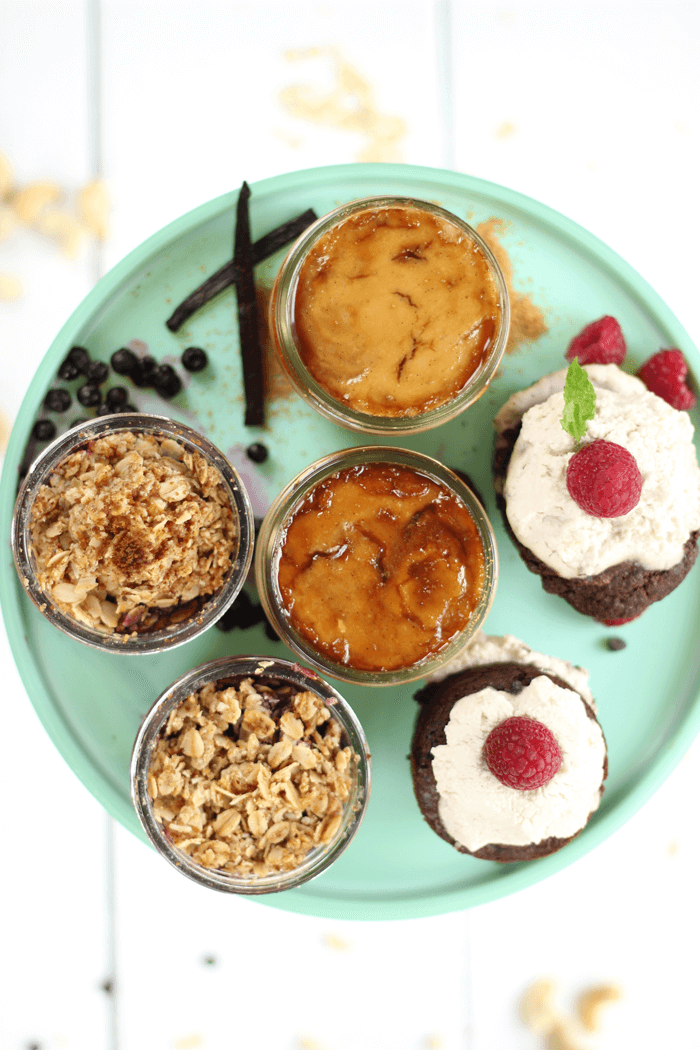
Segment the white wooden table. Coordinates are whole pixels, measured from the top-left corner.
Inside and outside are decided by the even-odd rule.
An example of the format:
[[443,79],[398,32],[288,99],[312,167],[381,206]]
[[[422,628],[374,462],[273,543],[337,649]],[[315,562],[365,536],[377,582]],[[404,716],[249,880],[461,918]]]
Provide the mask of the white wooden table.
[[[652,283],[698,343],[698,206],[700,9],[697,2],[496,3],[489,0],[294,0],[2,0],[0,7],[0,148],[13,162],[17,183],[54,178],[72,193],[96,174],[106,177],[113,198],[112,233],[104,248],[68,262],[42,237],[26,230],[0,245],[0,267],[26,282],[22,300],[0,304],[1,408],[11,420],[51,339],[100,274],[153,232],[188,209],[241,183],[293,169],[359,159],[363,152],[393,147],[404,162],[453,168],[516,188],[562,211],[604,239]],[[652,801],[608,842],[551,880],[499,902],[443,918],[390,923],[328,922],[279,912],[246,900],[224,898],[189,884],[105,815],[58,755],[32,710],[3,636],[0,649],[4,710],[0,1047],[4,1050],[414,1050],[527,1050],[544,1045],[516,1017],[517,998],[533,979],[556,978],[564,1008],[584,986],[607,981],[621,985],[624,997],[606,1012],[603,1029],[580,1045],[609,1050],[697,1049],[697,983],[700,746],[696,745]],[[332,102],[330,126],[301,117],[295,85],[309,85]],[[362,131],[339,127],[338,111],[357,116],[358,98],[373,116]]]

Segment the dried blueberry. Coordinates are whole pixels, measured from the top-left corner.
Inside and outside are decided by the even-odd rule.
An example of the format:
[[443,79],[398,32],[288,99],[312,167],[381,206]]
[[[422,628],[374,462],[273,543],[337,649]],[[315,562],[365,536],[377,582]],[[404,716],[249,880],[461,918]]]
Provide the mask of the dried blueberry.
[[182,364],[184,368],[193,373],[201,371],[208,365],[208,358],[206,353],[202,348],[191,346],[184,351],[181,358]]
[[98,361],[94,361],[89,364],[85,372],[86,377],[90,383],[93,383],[98,386],[102,384],[107,378],[109,374],[109,368],[104,362]]
[[182,390],[182,383],[179,377],[173,368],[167,364],[161,364],[157,369],[153,378],[153,385],[156,390],[162,397],[171,398],[177,395]]
[[626,642],[622,638],[616,637],[612,637],[607,639],[606,643],[609,650],[614,651],[620,651],[626,648]]
[[114,413],[115,409],[103,402],[97,406],[96,415],[101,416],[109,415]]
[[243,629],[253,626],[260,621],[260,606],[253,602],[245,592],[241,592],[235,602],[230,611],[234,614],[236,625]]
[[136,386],[141,388],[153,386],[154,377],[158,367],[156,360],[150,356],[146,356],[137,362],[131,373],[131,377]]
[[266,619],[264,627],[265,634],[268,639],[274,642],[280,642],[281,640],[275,630],[270,623]]
[[216,621],[216,627],[221,631],[226,633],[238,626],[232,613],[231,608]]
[[70,360],[78,369],[80,374],[84,374],[91,360],[88,350],[80,346],[73,346],[67,356],[67,360]]
[[252,601],[245,591],[242,591],[231,606],[217,622],[217,627],[225,632],[235,629],[247,630],[264,620],[264,614],[260,605]]
[[108,405],[114,409],[126,403],[128,397],[128,393],[125,387],[118,386],[112,388],[106,392],[105,401]]
[[77,378],[81,373],[81,371],[77,364],[71,359],[70,355],[68,355],[61,364],[57,372],[57,377],[63,381],[71,381]]
[[262,463],[267,460],[269,453],[268,447],[259,441],[248,446],[246,450],[246,454],[250,460],[256,463]]
[[70,407],[72,400],[70,393],[64,389],[59,388],[49,390],[44,401],[44,408],[49,411],[60,413],[64,412]]
[[56,435],[56,426],[54,422],[48,419],[38,419],[35,423],[32,429],[32,436],[39,441],[48,441],[53,439]]
[[112,368],[117,374],[124,375],[131,375],[139,362],[135,353],[127,348],[121,348],[112,354],[110,361]]
[[99,387],[93,383],[87,382],[77,389],[77,399],[84,407],[94,407],[100,404],[101,398]]

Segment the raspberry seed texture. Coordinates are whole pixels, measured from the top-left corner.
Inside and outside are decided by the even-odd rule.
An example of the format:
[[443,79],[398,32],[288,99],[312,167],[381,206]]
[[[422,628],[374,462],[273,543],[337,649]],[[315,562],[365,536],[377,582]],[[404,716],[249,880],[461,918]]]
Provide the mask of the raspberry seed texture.
[[615,443],[603,440],[596,440],[577,451],[571,458],[567,468],[566,481],[568,492],[576,504],[588,515],[600,518],[620,517],[629,513],[639,502],[643,480],[634,456],[626,449]]
[[490,732],[483,746],[483,757],[491,773],[504,785],[522,791],[534,790],[548,783],[561,767],[562,757],[558,743],[549,728],[535,719],[514,716],[502,721]]
[[697,399],[686,384],[687,364],[681,351],[677,349],[667,349],[660,351],[647,360],[638,373],[650,391],[660,397],[677,410],[686,410],[694,407]]
[[626,356],[626,344],[620,325],[614,317],[607,315],[586,326],[570,343],[565,356],[569,362],[576,356],[581,366],[588,364],[613,364],[620,365]]

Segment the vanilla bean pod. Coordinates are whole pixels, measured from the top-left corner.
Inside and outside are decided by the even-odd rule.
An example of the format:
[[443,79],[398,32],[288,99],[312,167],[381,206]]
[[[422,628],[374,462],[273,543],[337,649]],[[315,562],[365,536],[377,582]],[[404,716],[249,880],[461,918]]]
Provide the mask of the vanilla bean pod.
[[[229,260],[180,303],[166,322],[166,326],[175,333],[196,311],[228,287],[236,283],[236,270],[234,260]],[[252,249],[254,266],[266,259],[298,237],[318,218],[312,208],[277,227],[254,243]]]
[[263,365],[257,318],[257,302],[253,270],[253,259],[248,202],[251,194],[248,184],[244,182],[239,193],[237,208],[234,255],[233,261],[236,273],[237,310],[240,348],[243,370],[243,381],[246,406],[244,422],[246,426],[261,426],[264,422],[264,386]]

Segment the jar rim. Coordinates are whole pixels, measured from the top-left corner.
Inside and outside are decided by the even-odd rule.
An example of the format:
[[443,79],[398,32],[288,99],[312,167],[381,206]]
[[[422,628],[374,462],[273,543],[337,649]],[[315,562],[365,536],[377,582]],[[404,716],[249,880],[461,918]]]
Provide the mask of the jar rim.
[[[289,647],[316,669],[341,681],[368,686],[387,686],[407,683],[432,674],[460,654],[486,619],[494,598],[498,575],[498,552],[493,528],[483,506],[472,490],[456,473],[436,459],[412,450],[393,446],[370,445],[349,448],[328,454],[306,467],[281,490],[263,520],[256,543],[255,560],[255,577],[259,597],[268,620]],[[355,669],[332,660],[316,650],[290,623],[283,611],[277,579],[277,568],[285,526],[298,506],[317,485],[347,468],[376,463],[403,466],[423,474],[451,491],[462,502],[477,528],[484,556],[484,582],[479,600],[464,629],[442,650],[413,664],[390,671],[367,671]]]
[[[150,654],[184,644],[210,627],[230,607],[242,588],[253,559],[254,523],[251,501],[239,474],[215,445],[194,429],[168,417],[147,413],[119,413],[98,417],[57,437],[34,460],[18,492],[11,525],[11,546],[17,574],[27,596],[47,620],[64,633],[84,644],[102,651],[126,655]],[[102,633],[71,617],[60,609],[40,586],[36,577],[31,538],[31,509],[39,488],[66,458],[93,440],[124,432],[152,434],[177,441],[202,455],[219,473],[225,486],[236,521],[237,543],[229,574],[219,591],[209,597],[197,612],[182,622],[158,631],[129,635]]]
[[[281,266],[274,284],[269,306],[269,326],[274,346],[289,379],[298,394],[319,413],[347,429],[369,434],[414,434],[436,427],[454,418],[477,400],[485,391],[493,378],[505,351],[510,325],[510,305],[507,284],[499,263],[487,242],[469,223],[435,203],[411,197],[389,196],[372,196],[345,203],[322,217],[306,229],[289,250]],[[302,360],[297,343],[294,313],[300,272],[306,257],[321,237],[334,227],[356,213],[368,210],[392,207],[412,207],[429,212],[460,228],[479,249],[486,260],[498,291],[500,322],[496,336],[488,353],[456,395],[440,405],[412,415],[390,416],[376,415],[354,409],[332,395],[315,379]]]
[[[141,825],[159,854],[190,879],[209,888],[244,895],[261,895],[297,887],[325,871],[350,844],[365,816],[371,792],[371,757],[363,727],[351,706],[337,690],[312,670],[286,660],[265,655],[237,655],[209,661],[186,672],[161,693],[151,706],[142,723],[133,746],[130,767],[131,796]],[[148,777],[153,751],[171,712],[192,693],[210,683],[239,677],[277,678],[313,692],[322,699],[347,736],[353,750],[359,757],[353,791],[342,807],[344,816],[335,838],[325,849],[313,851],[292,871],[260,877],[241,877],[200,865],[170,841],[155,817],[148,787]]]

